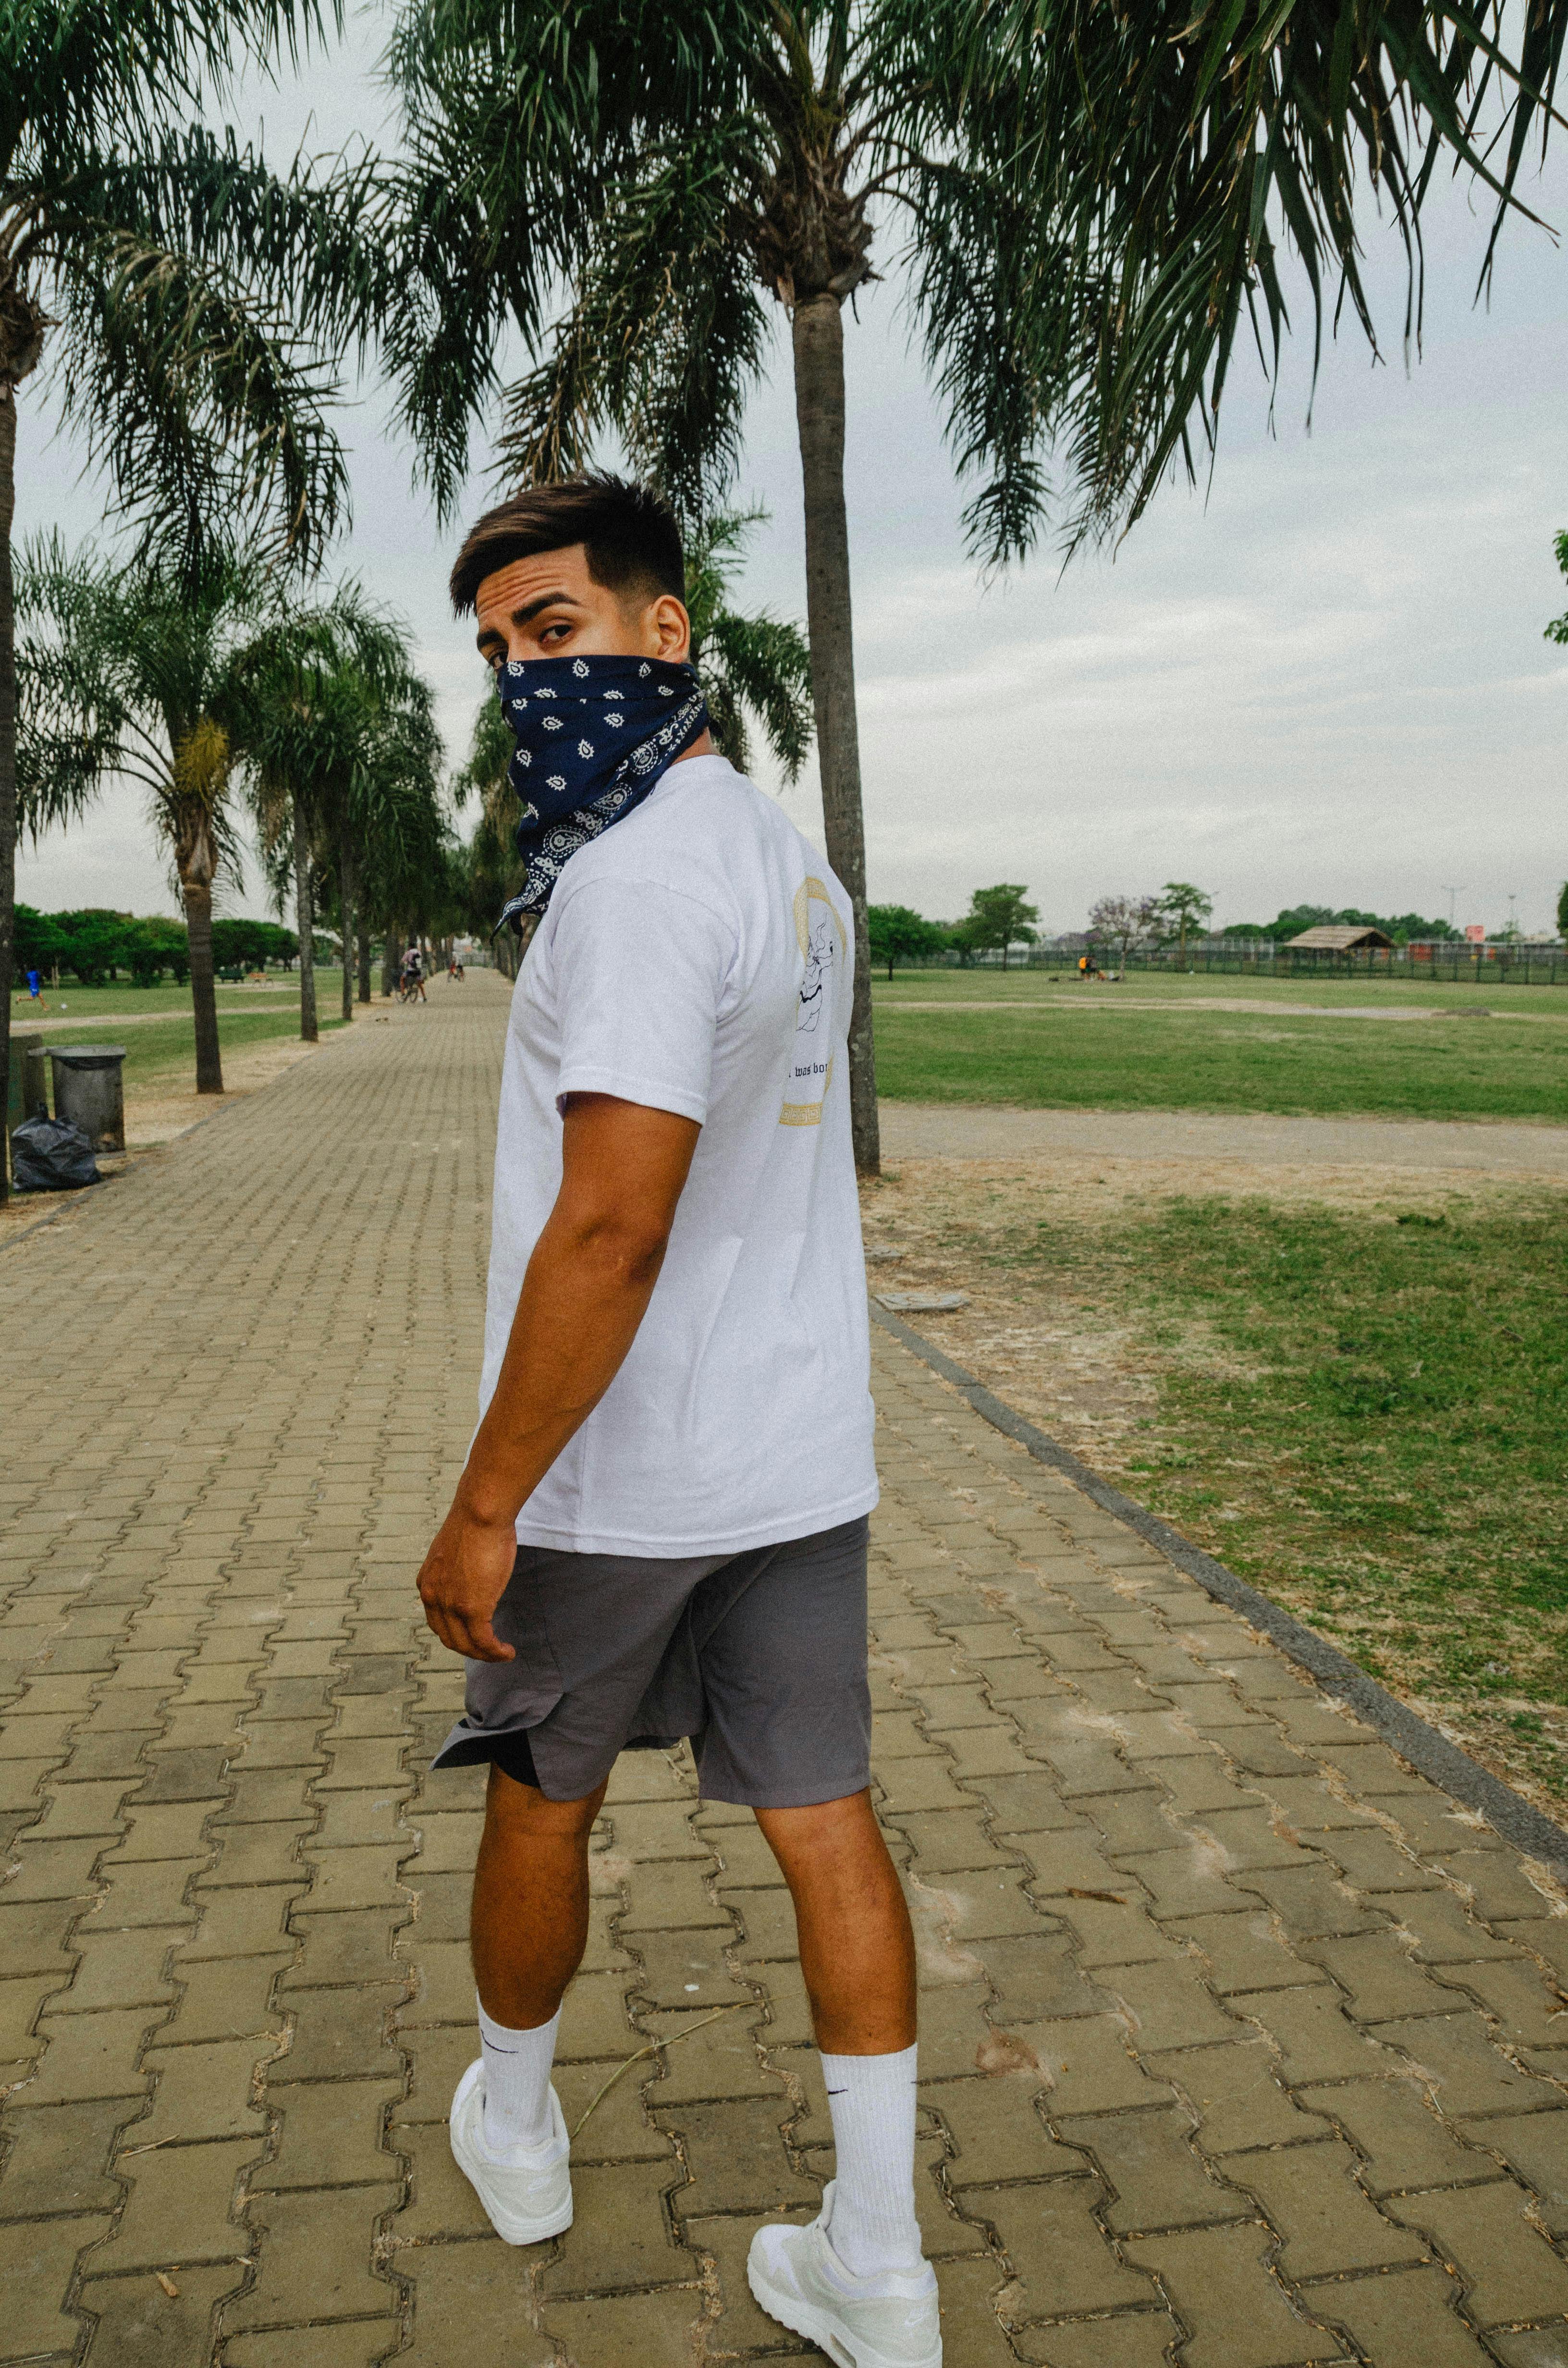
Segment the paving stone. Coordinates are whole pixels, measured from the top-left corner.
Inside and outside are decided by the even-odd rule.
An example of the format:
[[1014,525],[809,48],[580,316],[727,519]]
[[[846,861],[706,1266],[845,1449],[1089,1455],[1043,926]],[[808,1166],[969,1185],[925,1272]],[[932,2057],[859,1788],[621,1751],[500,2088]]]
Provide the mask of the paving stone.
[[1087,2149],[1108,2184],[1102,2216],[1114,2233],[1208,2224],[1256,2216],[1252,2200],[1230,2183],[1237,2175],[1227,2162],[1222,2180],[1214,2176],[1193,2148],[1194,2121],[1186,2108],[1153,2106],[1150,2110],[1094,2117],[1052,2116],[1053,2125],[1069,2144]]
[[247,2038],[146,2050],[142,2067],[157,2077],[151,2113],[126,2136],[128,2149],[187,2140],[251,2135],[259,2141],[266,2134],[265,2121],[253,2100],[253,2076],[274,2050],[265,2040]]
[[745,2007],[709,2021],[710,2011],[698,2015],[649,2011],[640,2019],[649,2037],[672,2042],[663,2050],[662,2069],[651,2060],[642,2073],[646,2105],[663,2119],[670,2108],[687,2103],[756,2097],[778,2101],[781,2119],[787,2117],[786,2100],[778,2077],[763,2066],[758,2045],[764,2034],[761,2005],[749,2000]]
[[558,2255],[543,2269],[540,2286],[547,2303],[575,2294],[621,2287],[665,2284],[695,2275],[697,2264],[690,2249],[676,2242],[665,2221],[665,2195],[684,2184],[679,2163],[667,2161],[587,2167],[574,2172],[574,2226],[560,2242]]
[[249,2205],[246,2217],[259,2239],[259,2269],[252,2290],[224,2309],[223,2325],[228,2331],[384,2316],[396,2300],[396,2288],[372,2271],[371,2237],[377,2218],[401,2201],[398,2186],[359,2187],[303,2194],[270,2193],[256,2196]]
[[1182,1917],[1168,1921],[1165,1929],[1194,1944],[1200,1953],[1205,1978],[1221,1997],[1267,1987],[1299,1987],[1313,1979],[1316,1969],[1313,1962],[1286,1946],[1277,1934],[1268,1914],[1255,1913]]
[[[316,2328],[309,2327],[277,2329],[232,2337],[223,2348],[223,2368],[324,2368],[322,2335]],[[364,2319],[335,2328],[331,2340],[331,2368],[373,2368],[387,2358],[398,2341],[399,2321],[391,2318]],[[202,2368],[210,2355],[202,2354]]]
[[1484,2368],[1492,2356],[1458,2316],[1458,2287],[1443,2270],[1431,2266],[1388,2276],[1346,2281],[1312,2292],[1312,2305],[1325,2322],[1344,2328],[1369,2360],[1379,2362],[1404,2358],[1422,2363],[1422,2368]]
[[636,2361],[641,2368],[688,2368],[693,2356],[693,2328],[704,2324],[704,2298],[698,2288],[675,2289],[578,2303],[551,2301],[542,2311],[543,2328],[561,2344],[565,2368],[597,2368],[604,2360]]
[[1267,2264],[1266,2255],[1273,2241],[1267,2230],[1253,2223],[1230,2228],[1164,2234],[1128,2240],[1124,2249],[1131,2262],[1157,2273],[1176,2311],[1194,2332],[1182,2355],[1188,2368],[1296,2368],[1296,2364],[1336,2361],[1346,2356],[1338,2338],[1296,2314]]
[[1548,2111],[1543,2112],[1493,2116],[1465,2123],[1463,2134],[1475,2147],[1487,2149],[1479,2158],[1488,2163],[1494,2155],[1535,2191],[1537,2215],[1551,2234],[1560,2239],[1568,2235],[1568,2110]]
[[280,1953],[176,1964],[182,1992],[176,2014],[159,2032],[160,2044],[166,2046],[246,2036],[281,2041],[285,2034],[284,2010],[269,2011],[268,2002],[276,1976],[292,1962],[292,1951]]
[[1135,2311],[1126,2310],[1093,2319],[1051,2324],[1016,2326],[1009,2321],[1013,2349],[1026,2362],[1040,2363],[1040,2368],[1166,2368],[1182,2339],[1182,2330],[1167,2312],[1157,2308]]
[[287,2002],[293,2027],[286,2053],[268,2064],[268,2091],[295,2082],[401,2078],[401,2057],[388,2029],[391,2013],[404,2002],[405,1986],[395,1981],[363,1987],[292,1990]]
[[378,2186],[398,2172],[396,2158],[381,2143],[386,2110],[402,2096],[402,2078],[395,2080],[356,2080],[297,2081],[280,2089],[268,2089],[268,2102],[282,2112],[282,2127],[276,2157],[253,2171],[247,2186],[252,2195],[276,2190],[319,2190],[352,2186]]
[[81,2291],[79,2307],[94,2319],[93,2349],[99,2358],[112,2361],[117,2368],[208,2368],[212,2357],[211,2323],[214,2311],[226,2295],[237,2290],[245,2272],[233,2264],[211,2266],[180,2264],[172,2295],[153,2274],[135,2273],[119,2277],[88,2277]]
[[79,2252],[101,2237],[109,2223],[101,2217],[70,2217],[0,2226],[0,2287],[6,2297],[0,2327],[0,2360],[20,2360],[74,2353],[82,2331],[81,2320],[66,2311],[65,2299]]
[[1259,2025],[1280,2051],[1286,2082],[1292,2087],[1331,2079],[1377,2077],[1401,2068],[1376,2040],[1395,2035],[1404,2025],[1380,2026],[1375,2037],[1365,2035],[1346,2016],[1335,1992],[1324,1987],[1237,1995],[1229,2001],[1233,2010]]
[[782,2131],[793,2110],[784,2094],[710,2103],[661,2101],[657,2085],[646,2092],[646,2105],[656,2126],[679,2132],[689,2180],[674,2201],[676,2213],[703,2214],[718,2201],[762,2215],[806,2203],[815,2206],[819,2190],[792,2166]]
[[1445,1968],[1445,1979],[1450,1987],[1437,1993],[1451,2001],[1457,1994],[1474,1998],[1496,2026],[1495,2036],[1504,2044],[1514,2047],[1549,2049],[1568,2046],[1568,2001],[1553,1979],[1542,1975],[1535,1964],[1520,1960],[1512,1962],[1489,1961]]
[[1466,2313],[1480,2326],[1568,2314],[1568,2266],[1527,2216],[1531,2198],[1509,2180],[1497,2184],[1390,2199],[1384,2208],[1390,2215],[1431,2239],[1441,2259],[1453,2267],[1464,2285]]
[[144,2155],[123,2166],[130,2190],[125,2210],[112,2237],[92,2256],[95,2273],[171,2268],[174,2263],[243,2260],[249,2249],[246,2229],[234,2218],[233,2208],[240,2173],[259,2156],[261,2140],[246,2139],[197,2144],[177,2144]]
[[944,2169],[948,2183],[956,2192],[1002,2181],[1064,2175],[1081,2177],[1087,2167],[1083,2152],[1051,2136],[1039,2111],[1046,2076],[1024,2064],[1018,2070],[999,2071],[988,2077],[922,2084],[921,2101],[938,2116],[952,2145]]
[[1228,2041],[1237,2036],[1237,2021],[1223,2010],[1212,1996],[1197,1964],[1166,1962],[1155,1964],[1133,1964],[1118,1968],[1110,1984],[1131,2017],[1135,2044],[1140,2054],[1153,2050],[1190,2047]]
[[1327,2125],[1316,2113],[1304,2110],[1301,2094],[1287,2091],[1280,2081],[1273,2052],[1260,2037],[1239,2035],[1229,2043],[1151,2054],[1141,2059],[1147,2073],[1175,2087],[1197,2115],[1195,2141],[1203,2152],[1221,2160],[1238,2149],[1264,2145],[1289,2145],[1327,2135]]
[[1412,2078],[1353,2082],[1296,2092],[1297,2101],[1335,2122],[1364,2157],[1359,2180],[1369,2194],[1381,2197],[1406,2190],[1482,2182],[1496,2178],[1499,2167],[1483,2148],[1494,2142],[1483,2134],[1477,2145],[1466,2146],[1460,2136],[1490,2131],[1490,2123],[1460,2132],[1436,2111],[1424,2089]]
[[14,2113],[5,2126],[6,2151],[0,2175],[0,2221],[29,2220],[74,2214],[109,2213],[118,2207],[124,2190],[108,2168],[119,2129],[140,2108],[140,2100],[127,2099],[58,2105],[48,2112]]
[[[402,1969],[392,1954],[399,1935],[412,1919],[411,1907],[320,1913],[294,1921],[293,1911],[304,1895],[278,1890],[267,1896],[290,1899],[289,1928],[302,1943],[294,1966],[279,1979],[279,1993],[333,1984],[384,1981]],[[433,1960],[440,1952],[434,1947],[427,1953]]]
[[1095,2216],[1102,2189],[1095,2178],[965,2191],[969,2209],[996,2228],[1020,2290],[1013,2306],[1017,2316],[1032,2318],[1090,2313],[1159,2302],[1152,2281],[1120,2260]]
[[1511,1942],[1496,1939],[1451,1892],[1442,1891],[1400,1895],[1395,1912],[1402,1929],[1411,1937],[1415,1959],[1427,1964],[1468,1964],[1485,1958],[1516,1961],[1518,1953]]
[[[970,1780],[963,1792],[981,1803],[981,1810],[997,1835],[1005,1836],[1085,1827],[1085,1814],[1067,1805],[1053,1781],[1043,1771],[1019,1775],[994,1774],[981,1780]],[[937,1804],[948,1807],[967,1805],[961,1793],[958,1803]],[[1134,1798],[1153,1802],[1156,1795],[1140,1793]]]
[[276,1954],[290,1939],[287,1912],[300,1891],[293,1886],[276,1885],[203,1892],[197,1900],[201,1918],[192,1941],[177,1945],[173,1965],[176,1974],[208,1960]]
[[85,1918],[71,1943],[81,1955],[73,1980],[51,1999],[51,2013],[63,2014],[172,2002],[176,1996],[176,1986],[165,1969],[171,1947],[188,1934],[193,1925],[134,1927],[128,1930],[97,1930],[91,1918]]
[[41,2107],[79,2100],[142,2095],[146,2083],[138,2065],[143,2040],[162,2018],[158,2009],[140,2009],[56,2018],[45,2016],[38,2023],[39,2035],[48,2043],[36,2075],[8,2100],[13,2107]]
[[1293,2281],[1400,2264],[1423,2259],[1426,2248],[1404,2228],[1390,2224],[1368,2199],[1356,2181],[1357,2157],[1344,2145],[1333,2141],[1228,2155],[1224,2160],[1225,2174],[1256,2196],[1283,2239],[1278,2267]]
[[1430,2082],[1441,2111],[1452,2117],[1561,2104],[1561,2091],[1517,2068],[1489,2040],[1485,2024],[1476,2016],[1460,2015],[1377,2025],[1377,2036],[1403,2053],[1419,2077]]

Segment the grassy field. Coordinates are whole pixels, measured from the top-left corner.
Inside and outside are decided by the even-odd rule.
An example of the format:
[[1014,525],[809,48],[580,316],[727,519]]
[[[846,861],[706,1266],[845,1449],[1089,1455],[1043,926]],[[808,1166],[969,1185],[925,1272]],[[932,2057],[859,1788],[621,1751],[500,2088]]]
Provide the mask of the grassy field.
[[[1103,1417],[1114,1395],[1113,1363],[1129,1377],[1125,1420],[1056,1426],[1089,1461],[1446,1725],[1486,1760],[1562,1804],[1568,1793],[1568,1377],[1561,1334],[1568,1278],[1568,1193],[1500,1186],[1466,1193],[1404,1183],[1404,1199],[1354,1207],[1221,1197],[1125,1200],[1098,1217],[1030,1178],[1000,1188],[913,1162],[869,1212],[874,1236],[922,1243],[918,1264],[898,1269],[976,1291],[967,1338],[933,1318],[913,1318],[1017,1402],[1031,1318],[1043,1318],[1043,1363],[1071,1366],[1081,1343],[1115,1343],[1081,1402]],[[1037,1391],[1036,1410],[1051,1429],[1052,1410]]]
[[[24,992],[12,997],[12,1027],[19,1031],[43,1021],[110,1013],[140,1017],[150,1015],[188,1013],[191,1007],[190,986],[164,983],[143,989],[123,982],[95,988],[83,988],[69,982],[58,989],[46,989],[36,1006]],[[274,999],[298,1008],[299,974],[272,973],[265,985],[218,983],[215,988],[219,1008]],[[339,973],[317,970],[318,1001],[323,995],[322,981],[330,974],[335,994]]]
[[1134,978],[1117,987],[1052,986],[1040,973],[906,973],[874,990],[880,1090],[892,1099],[1100,1110],[1187,1109],[1209,1111],[1568,1121],[1568,990],[1498,990],[1490,1000],[1467,986],[1413,988],[1403,985]]
[[[156,988],[138,996],[136,990],[122,988],[64,991],[40,1018],[59,1019],[62,1002],[71,1025],[40,1030],[47,1049],[100,1042],[121,1042],[127,1051],[123,1075],[127,1096],[143,1095],[194,1080],[194,1029],[187,989]],[[219,988],[220,1045],[233,1051],[299,1034],[298,980],[294,980],[290,993],[267,995],[257,989]],[[340,973],[317,971],[318,1015],[323,1033],[339,1024]],[[137,1021],[116,1031],[115,1019],[128,1015]],[[13,1022],[18,1033],[27,1031],[27,1019],[20,1016]],[[262,1010],[242,1008],[265,1001]]]

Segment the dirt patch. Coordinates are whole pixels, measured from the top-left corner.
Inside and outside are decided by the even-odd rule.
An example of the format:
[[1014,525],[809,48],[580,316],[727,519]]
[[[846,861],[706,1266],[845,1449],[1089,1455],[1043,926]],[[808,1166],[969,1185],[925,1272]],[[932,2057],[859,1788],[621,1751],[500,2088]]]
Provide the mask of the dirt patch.
[[1123,1468],[1118,1447],[1136,1437],[1141,1453],[1159,1440],[1159,1378],[1187,1360],[1213,1369],[1223,1354],[1202,1326],[1165,1325],[1158,1342],[1108,1313],[1094,1281],[1010,1263],[1006,1251],[1036,1221],[1106,1231],[1179,1196],[1265,1198],[1277,1205],[1313,1205],[1362,1213],[1382,1209],[1438,1213],[1451,1198],[1517,1193],[1517,1179],[1494,1184],[1472,1174],[1424,1176],[1405,1167],[1317,1165],[1295,1168],[1240,1161],[1206,1163],[1199,1177],[1190,1159],[1102,1158],[1017,1159],[902,1158],[861,1195],[868,1251],[898,1249],[897,1259],[870,1258],[870,1290],[965,1292],[971,1304],[960,1311],[914,1315],[907,1319],[1017,1409],[1111,1477]]

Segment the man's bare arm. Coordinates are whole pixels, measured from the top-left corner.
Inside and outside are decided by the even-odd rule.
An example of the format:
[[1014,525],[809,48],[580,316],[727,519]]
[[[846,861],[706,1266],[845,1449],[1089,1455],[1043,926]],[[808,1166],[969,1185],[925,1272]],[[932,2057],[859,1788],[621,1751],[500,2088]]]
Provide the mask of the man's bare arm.
[[427,1554],[417,1580],[428,1623],[444,1643],[467,1657],[506,1661],[514,1652],[493,1634],[491,1617],[510,1577],[516,1551],[514,1522],[521,1507],[613,1381],[633,1341],[653,1289],[700,1129],[695,1121],[602,1095],[574,1095],[568,1100],[563,1131],[563,1174],[559,1196],[528,1262],[497,1385],[473,1443],[450,1510]]

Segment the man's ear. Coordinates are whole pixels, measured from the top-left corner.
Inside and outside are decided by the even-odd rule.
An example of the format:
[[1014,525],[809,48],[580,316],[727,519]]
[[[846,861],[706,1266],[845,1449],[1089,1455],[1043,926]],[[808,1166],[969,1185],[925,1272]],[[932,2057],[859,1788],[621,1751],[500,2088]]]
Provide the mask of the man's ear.
[[672,595],[661,595],[653,606],[652,616],[658,644],[657,655],[667,662],[681,663],[690,656],[690,626],[688,615],[683,604]]

